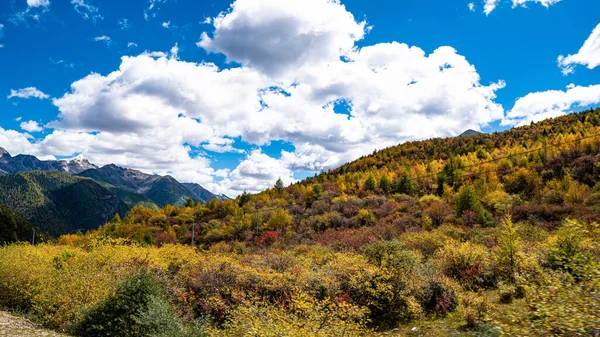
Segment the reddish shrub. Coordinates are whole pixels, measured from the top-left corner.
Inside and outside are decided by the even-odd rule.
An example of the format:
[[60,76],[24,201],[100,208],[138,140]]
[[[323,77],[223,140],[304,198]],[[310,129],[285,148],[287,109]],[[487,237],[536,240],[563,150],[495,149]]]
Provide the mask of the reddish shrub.
[[278,233],[274,231],[264,231],[261,236],[257,238],[256,243],[257,245],[262,247],[266,247],[270,246],[277,241],[278,237]]
[[477,215],[474,211],[470,210],[468,210],[464,212],[462,217],[463,223],[464,225],[472,228],[477,222]]
[[339,250],[351,249],[356,250],[370,242],[374,239],[374,235],[370,229],[352,229],[344,230],[328,229],[316,240],[321,244],[335,248]]
[[161,246],[167,244],[175,244],[176,242],[176,238],[175,234],[172,234],[163,232],[159,232],[156,237],[156,241],[159,246]]

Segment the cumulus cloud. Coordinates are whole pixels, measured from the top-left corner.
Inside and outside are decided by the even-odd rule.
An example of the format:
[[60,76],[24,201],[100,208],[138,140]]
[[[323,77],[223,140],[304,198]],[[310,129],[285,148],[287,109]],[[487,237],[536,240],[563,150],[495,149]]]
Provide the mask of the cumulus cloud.
[[[179,60],[176,48],[169,53],[155,52],[123,57],[119,69],[105,75],[91,74],[73,83],[69,92],[52,102],[59,110],[58,118],[48,125],[54,132],[32,145],[34,153],[68,156],[74,153],[81,153],[97,164],[113,163],[149,172],[170,174],[183,181],[197,182],[216,192],[234,196],[246,190],[253,192],[272,186],[279,177],[290,184],[295,170],[317,171],[332,168],[378,149],[411,140],[440,136],[453,136],[469,128],[478,129],[504,117],[503,107],[494,102],[497,91],[504,87],[504,82],[482,83],[475,67],[452,47],[442,46],[430,52],[397,41],[357,47],[356,43],[369,31],[365,22],[358,22],[338,1],[320,0],[295,1],[289,0],[237,0],[228,11],[213,19],[214,33],[204,35],[198,45],[212,52],[225,54],[229,60],[242,65],[222,69],[211,63],[196,63]],[[258,150],[253,151],[233,170],[214,170],[201,149],[214,152],[242,152],[234,147],[234,139],[259,147],[274,141],[283,141],[292,144],[295,150],[282,152],[280,158],[273,158]]]
[[103,19],[103,16],[99,13],[99,9],[91,4],[85,0],[71,0],[71,4],[73,5],[75,10],[86,20],[91,19],[94,23],[99,19]]
[[27,0],[27,3],[28,7],[36,8],[37,7],[47,7],[50,5],[50,1],[48,0]]
[[35,121],[29,120],[31,121],[28,121],[20,123],[20,128],[28,132],[39,132],[43,131],[44,128],[41,126]]
[[561,55],[558,58],[558,64],[563,70],[563,74],[567,75],[574,72],[574,68],[577,64],[587,66],[588,69],[593,69],[600,65],[600,24],[598,24],[580,49],[577,54],[565,56]]
[[473,12],[474,12],[476,7],[475,4],[476,3],[469,3],[468,6],[469,10]]
[[268,156],[259,150],[255,150],[249,154],[247,158],[240,163],[228,176],[219,183],[229,193],[236,196],[246,191],[251,192],[260,191],[272,187],[278,179],[282,179],[285,186],[289,185],[295,182],[292,171],[288,168],[280,161]]
[[15,98],[19,98],[28,99],[30,98],[47,99],[51,97],[35,87],[28,87],[26,88],[16,90],[12,89],[11,90],[10,95],[7,96],[8,99]]
[[587,107],[591,105],[600,103],[600,85],[582,86],[578,86],[570,84],[565,91],[559,90],[551,90],[531,93],[517,100],[513,108],[506,114],[506,118],[502,121],[502,125],[519,126],[528,124],[534,122],[567,114],[575,109],[579,109]]
[[198,45],[208,51],[225,54],[229,61],[236,62],[272,75],[288,71],[309,64],[334,61],[354,48],[356,42],[364,37],[366,23],[356,21],[339,1],[313,0],[298,1],[292,0],[237,0],[232,4],[230,12],[222,13],[213,19],[214,32],[212,39],[207,33],[203,33]]
[[162,27],[166,28],[167,29],[168,29],[171,23],[171,21],[167,21],[162,23]]
[[234,141],[233,139],[216,137],[209,140],[208,144],[203,145],[203,148],[209,151],[220,153],[232,152],[235,153],[244,153],[245,151],[233,147]]
[[9,153],[14,154],[18,154],[22,153],[29,154],[39,154],[30,140],[27,134],[23,133],[13,130],[6,130],[1,127],[0,128],[0,146],[6,149]]

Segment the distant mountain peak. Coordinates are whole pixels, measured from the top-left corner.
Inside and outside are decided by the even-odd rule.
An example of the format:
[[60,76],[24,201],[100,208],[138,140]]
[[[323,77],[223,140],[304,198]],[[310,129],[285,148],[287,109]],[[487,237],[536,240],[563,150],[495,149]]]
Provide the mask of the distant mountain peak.
[[99,167],[91,163],[86,159],[80,155],[68,160],[60,160],[59,162],[63,168],[65,172],[72,174],[77,174],[89,169],[95,169]]
[[481,132],[471,129],[469,129],[467,130],[458,136],[459,137],[468,137],[482,134]]
[[10,156],[9,152],[4,149],[5,148],[0,147],[0,157],[6,156],[10,157]]

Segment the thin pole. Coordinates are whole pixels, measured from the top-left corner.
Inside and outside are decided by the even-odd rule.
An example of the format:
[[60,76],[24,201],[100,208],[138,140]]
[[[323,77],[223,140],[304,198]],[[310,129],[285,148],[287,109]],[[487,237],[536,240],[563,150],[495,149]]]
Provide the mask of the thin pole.
[[259,208],[260,207],[256,206],[256,234],[258,237],[259,233]]
[[33,228],[32,244],[33,245],[35,245],[35,228]]
[[194,244],[195,226],[195,221],[192,225],[192,247],[196,246]]

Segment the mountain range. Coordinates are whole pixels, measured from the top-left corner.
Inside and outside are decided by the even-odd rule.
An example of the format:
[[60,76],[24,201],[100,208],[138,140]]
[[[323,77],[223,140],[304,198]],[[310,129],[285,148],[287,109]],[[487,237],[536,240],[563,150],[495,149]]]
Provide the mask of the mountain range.
[[203,203],[214,199],[225,200],[230,198],[223,195],[215,195],[198,184],[190,183],[182,184],[172,177],[147,174],[140,171],[124,168],[112,164],[99,167],[82,158],[76,158],[72,160],[40,160],[34,156],[28,155],[11,156],[6,150],[0,147],[0,204],[5,206],[19,213],[33,224],[52,235],[56,235],[95,228],[110,220],[116,214],[125,215],[130,208],[137,205],[153,208],[163,207],[167,204],[182,205],[189,199]]
[[26,172],[38,170],[43,171],[54,171],[65,172],[71,174],[77,174],[86,170],[99,168],[95,165],[90,163],[88,160],[78,157],[69,161],[65,160],[50,160],[44,161],[40,160],[34,156],[28,155],[19,155],[12,157],[5,149],[0,147],[0,171],[4,172],[4,174],[10,174],[22,172]]

